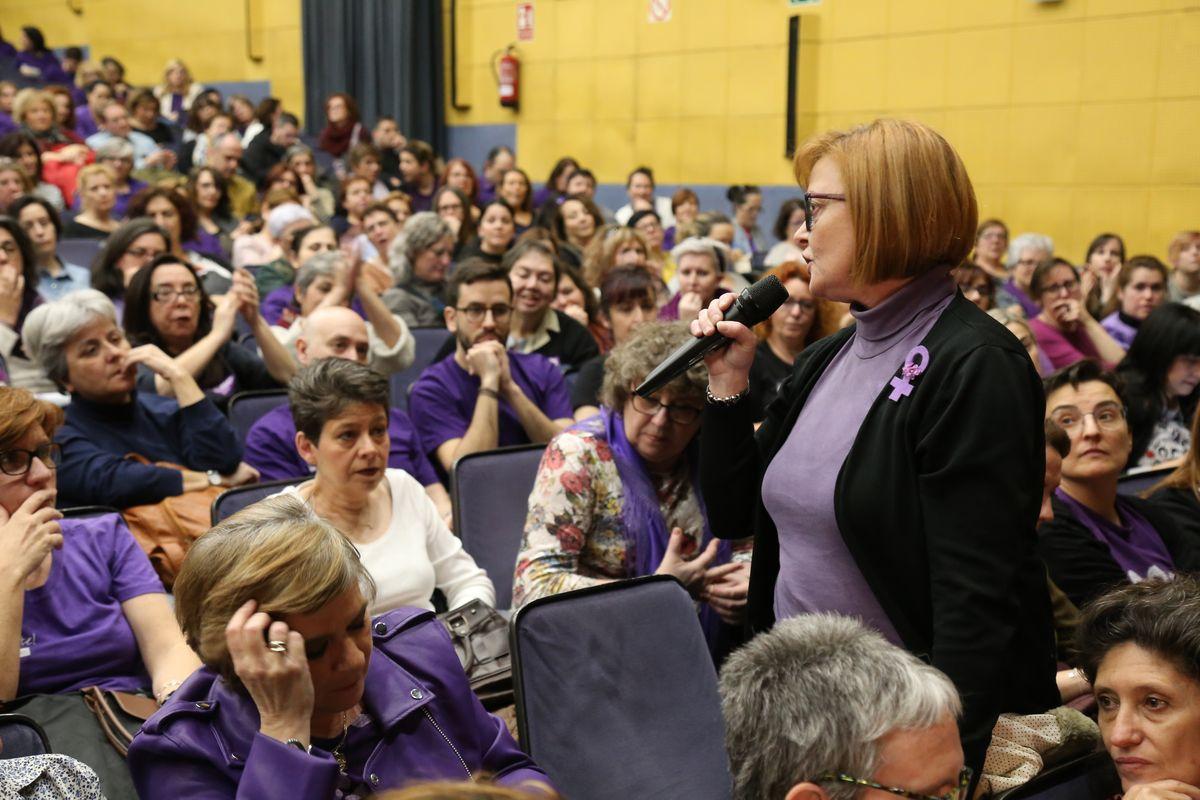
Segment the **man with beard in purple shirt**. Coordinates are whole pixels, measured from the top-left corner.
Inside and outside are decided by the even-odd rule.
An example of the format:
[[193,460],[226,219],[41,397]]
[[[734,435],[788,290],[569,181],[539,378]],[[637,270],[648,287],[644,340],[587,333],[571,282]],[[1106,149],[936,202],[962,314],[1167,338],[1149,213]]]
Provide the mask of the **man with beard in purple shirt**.
[[[352,309],[338,306],[318,309],[297,324],[303,324],[303,333],[296,343],[297,359],[302,367],[323,358],[342,358],[364,364],[368,361],[369,342],[366,324]],[[310,476],[312,470],[299,454],[295,445],[296,429],[290,407],[286,403],[268,412],[250,429],[245,442],[245,461],[259,470],[263,481]],[[389,467],[405,470],[420,482],[444,519],[450,520],[451,505],[448,493],[439,480],[413,423],[403,411],[392,407],[389,416]]]
[[413,387],[408,406],[423,442],[448,474],[455,460],[470,453],[530,442],[544,443],[573,423],[570,397],[558,367],[543,356],[506,351],[514,295],[504,267],[470,258],[459,265],[449,283],[444,314],[446,326],[456,336],[456,353],[428,367]]

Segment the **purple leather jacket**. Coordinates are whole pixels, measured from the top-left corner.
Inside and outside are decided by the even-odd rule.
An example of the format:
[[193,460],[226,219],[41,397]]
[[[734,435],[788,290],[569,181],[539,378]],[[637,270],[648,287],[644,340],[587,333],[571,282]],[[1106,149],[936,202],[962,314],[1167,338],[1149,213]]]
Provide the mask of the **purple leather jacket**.
[[[530,780],[550,784],[546,775],[516,745],[503,722],[486,712],[471,691],[447,633],[431,611],[402,607],[373,620],[374,650],[368,668],[362,705],[374,723],[376,735],[365,764],[356,761],[351,747],[351,772],[360,773],[373,792],[424,780],[465,780],[486,772],[502,785],[516,785]],[[258,733],[259,717],[254,703],[244,691],[233,689],[207,666],[192,675],[134,737],[127,760],[141,800],[198,800],[202,798],[255,798],[259,800],[331,800],[340,796],[335,758],[314,746],[311,754]]]

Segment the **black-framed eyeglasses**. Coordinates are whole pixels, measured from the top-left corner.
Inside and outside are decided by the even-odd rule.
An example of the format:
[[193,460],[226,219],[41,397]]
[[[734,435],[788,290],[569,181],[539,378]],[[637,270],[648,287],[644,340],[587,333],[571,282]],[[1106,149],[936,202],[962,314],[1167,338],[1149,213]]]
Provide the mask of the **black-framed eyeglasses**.
[[959,774],[955,787],[949,792],[940,796],[934,796],[895,787],[889,787],[876,782],[843,774],[832,774],[821,776],[818,782],[834,782],[845,783],[874,789],[914,800],[966,800],[973,772],[970,767],[963,767]]
[[511,306],[507,304],[495,304],[491,306],[487,306],[480,304],[472,304],[465,307],[456,307],[457,311],[465,315],[468,321],[475,323],[482,322],[489,311],[495,320],[502,320],[508,318],[512,310]]
[[1063,282],[1047,285],[1041,288],[1041,295],[1049,294],[1054,296],[1063,295],[1072,295],[1080,286],[1080,282],[1075,279],[1069,279]]
[[701,414],[701,409],[693,406],[668,404],[652,398],[645,398],[635,393],[631,395],[634,409],[638,412],[652,418],[661,409],[665,409],[669,420],[678,424],[685,425],[695,422]]
[[170,302],[178,296],[190,301],[197,299],[199,293],[199,289],[196,285],[191,285],[180,288],[170,287],[162,287],[153,291],[151,295],[154,301],[161,303]]
[[811,232],[817,221],[823,205],[814,206],[812,202],[814,200],[845,202],[846,198],[845,194],[811,193],[801,187],[801,198],[804,210],[806,229]]
[[0,451],[0,470],[5,474],[13,476],[20,476],[26,474],[30,468],[33,458],[38,458],[48,469],[56,469],[61,462],[61,449],[57,443],[47,442],[32,450],[12,448],[8,450]]

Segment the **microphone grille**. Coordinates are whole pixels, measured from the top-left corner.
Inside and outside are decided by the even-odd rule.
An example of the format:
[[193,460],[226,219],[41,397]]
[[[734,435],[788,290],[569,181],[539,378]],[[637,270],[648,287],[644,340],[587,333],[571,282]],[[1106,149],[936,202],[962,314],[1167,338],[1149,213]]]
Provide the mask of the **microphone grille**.
[[768,275],[750,286],[746,291],[748,298],[755,306],[754,320],[748,322],[749,326],[755,325],[765,320],[787,301],[789,296],[787,290],[775,275]]

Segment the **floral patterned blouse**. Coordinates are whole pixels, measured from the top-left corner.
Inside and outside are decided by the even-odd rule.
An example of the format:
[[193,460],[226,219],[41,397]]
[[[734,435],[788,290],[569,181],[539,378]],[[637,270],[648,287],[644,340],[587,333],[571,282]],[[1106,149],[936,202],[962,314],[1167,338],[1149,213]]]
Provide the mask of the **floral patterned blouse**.
[[[513,608],[538,598],[633,576],[626,560],[627,545],[622,518],[623,491],[617,467],[607,442],[592,432],[571,430],[560,433],[547,445],[530,498],[524,536],[515,571]],[[689,554],[696,553],[703,535],[704,519],[684,462],[668,476],[652,476],[668,531],[678,526],[690,541]],[[752,537],[732,541],[733,561],[749,562],[752,552]]]

